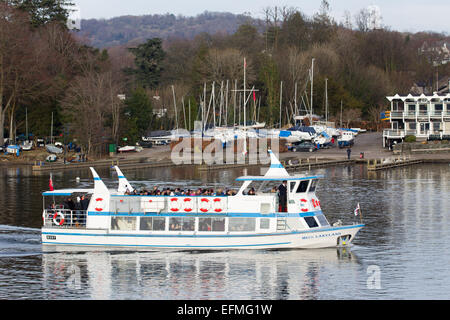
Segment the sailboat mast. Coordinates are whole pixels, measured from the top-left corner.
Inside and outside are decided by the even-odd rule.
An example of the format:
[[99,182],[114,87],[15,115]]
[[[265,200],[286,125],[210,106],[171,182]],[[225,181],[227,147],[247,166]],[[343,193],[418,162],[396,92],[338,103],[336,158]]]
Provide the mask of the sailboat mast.
[[246,58],[244,58],[244,130],[246,127],[246,69],[247,67]]
[[313,121],[313,96],[314,78],[314,64],[315,58],[312,59],[311,76],[311,109],[311,116],[310,120],[312,126],[313,122],[312,124]]
[[326,96],[325,113],[325,117],[327,123],[328,121],[328,88],[327,90],[328,84],[328,80],[326,77],[325,82],[325,88]]
[[52,111],[51,122],[51,139],[50,144],[53,144],[53,113]]
[[281,82],[280,89],[280,122],[279,126],[281,130],[282,128],[282,104],[283,88],[283,82]]
[[178,120],[178,115],[176,101],[175,90],[173,84],[172,87],[173,94],[174,104],[175,113],[176,123],[176,127],[177,131],[179,129]]
[[26,109],[26,140],[27,142],[29,138],[28,129],[28,122],[27,111],[27,107]]

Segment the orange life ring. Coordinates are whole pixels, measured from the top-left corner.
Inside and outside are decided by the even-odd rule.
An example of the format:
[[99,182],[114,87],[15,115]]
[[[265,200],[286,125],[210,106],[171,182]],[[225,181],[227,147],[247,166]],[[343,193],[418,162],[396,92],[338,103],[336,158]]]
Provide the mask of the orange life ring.
[[220,198],[216,198],[215,200],[214,198],[214,210],[216,213],[220,213],[223,212],[224,208],[222,202]]
[[[53,216],[53,223],[58,226],[62,226],[64,224],[65,220],[65,219],[64,215],[60,212],[55,212],[55,214]],[[58,223],[57,219],[59,215],[60,219],[60,220]]]
[[[193,210],[192,199],[190,198],[185,198],[184,201],[184,211],[188,213],[192,212]],[[191,206],[188,205],[191,204]]]
[[306,207],[305,207],[307,204],[308,200],[304,199],[301,199],[300,201],[301,211],[305,213],[309,211],[310,210]]
[[171,206],[170,210],[173,212],[177,212],[180,211],[180,207],[178,202],[178,198],[173,198],[170,200],[172,205]]
[[[200,211],[204,213],[205,213],[209,212],[211,208],[211,204],[209,199],[204,198],[202,199],[201,200],[201,204]],[[205,208],[204,204],[208,204],[207,205]]]

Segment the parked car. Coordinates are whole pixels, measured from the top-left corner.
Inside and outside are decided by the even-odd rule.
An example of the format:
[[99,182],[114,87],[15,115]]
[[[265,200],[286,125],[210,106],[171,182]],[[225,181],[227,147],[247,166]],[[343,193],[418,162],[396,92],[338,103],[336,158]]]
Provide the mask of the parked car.
[[153,143],[148,141],[140,141],[139,144],[141,147],[146,148],[151,148],[153,147]]
[[293,152],[301,151],[302,152],[314,152],[318,150],[318,149],[317,145],[307,141],[303,141],[305,142],[301,142],[293,144],[292,145],[292,146],[288,148]]

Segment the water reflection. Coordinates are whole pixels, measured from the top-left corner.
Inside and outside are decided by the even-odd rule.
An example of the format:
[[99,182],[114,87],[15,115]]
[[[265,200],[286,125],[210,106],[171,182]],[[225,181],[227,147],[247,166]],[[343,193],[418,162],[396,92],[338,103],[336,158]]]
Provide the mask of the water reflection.
[[361,273],[356,256],[347,249],[269,252],[227,252],[197,253],[173,252],[169,254],[162,252],[145,253],[107,252],[101,251],[46,254],[42,257],[43,288],[45,289],[44,299],[58,298],[118,299],[150,299],[154,300],[167,299],[181,300],[186,299],[276,299],[320,299],[323,288],[332,285],[329,277],[342,268],[357,273]]
[[[0,299],[251,299],[448,299],[450,254],[450,197],[450,167],[446,165],[420,165],[379,172],[367,172],[362,165],[347,167],[343,166],[314,170],[310,174],[325,175],[317,191],[321,204],[331,223],[341,219],[344,223],[360,222],[352,213],[359,201],[366,226],[358,235],[351,253],[332,250],[311,251],[207,253],[203,254],[138,252],[134,253],[95,251],[91,252],[41,253],[40,236],[42,201],[41,192],[48,188],[48,173],[37,174],[26,168],[0,168]],[[260,175],[260,168],[199,172],[177,168],[141,169],[123,170],[129,180],[139,187],[158,185],[178,186],[239,187],[234,178],[243,175]],[[88,170],[76,170],[52,175],[56,188],[88,188],[92,186],[92,178]],[[369,290],[367,286],[368,270],[373,265],[381,270],[381,289]],[[106,168],[97,170],[110,188],[118,186],[115,171]]]

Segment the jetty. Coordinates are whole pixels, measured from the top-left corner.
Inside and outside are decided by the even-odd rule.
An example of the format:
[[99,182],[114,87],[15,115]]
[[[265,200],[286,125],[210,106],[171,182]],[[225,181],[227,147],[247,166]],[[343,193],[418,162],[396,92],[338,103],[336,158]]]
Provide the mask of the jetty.
[[177,166],[170,161],[150,161],[146,156],[141,158],[127,159],[115,159],[103,160],[92,162],[68,163],[64,164],[62,163],[53,163],[37,162],[32,166],[32,170],[36,172],[44,172],[66,170],[87,169],[94,166],[98,168],[104,168],[118,166],[122,168],[151,168],[168,167]]
[[401,167],[424,163],[424,161],[420,159],[395,158],[393,159],[380,159],[368,160],[367,163],[367,170],[370,171],[377,171],[384,170]]
[[[356,163],[356,160],[336,160],[313,158],[308,158],[304,159],[288,159],[281,162],[286,170],[298,170],[303,169],[310,170],[314,168],[324,167],[328,167],[342,165],[351,165]],[[222,164],[204,165],[200,165],[198,168],[199,171],[210,171],[227,169],[244,168],[255,166],[267,166],[267,165],[259,163],[254,164],[250,163],[233,163],[231,164]]]

